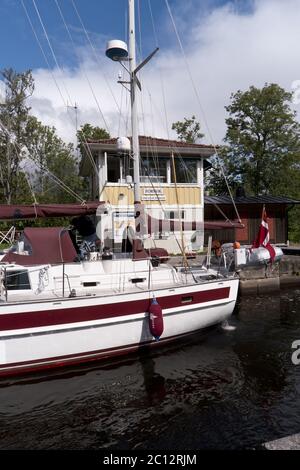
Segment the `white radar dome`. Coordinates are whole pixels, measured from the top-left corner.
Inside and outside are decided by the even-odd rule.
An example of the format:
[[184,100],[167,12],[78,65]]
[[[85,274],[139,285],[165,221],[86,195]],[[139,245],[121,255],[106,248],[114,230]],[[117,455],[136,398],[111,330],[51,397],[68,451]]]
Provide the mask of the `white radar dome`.
[[128,49],[127,45],[124,41],[118,40],[111,40],[107,42],[106,52],[106,56],[111,59],[115,61],[119,61],[124,60],[128,58]]

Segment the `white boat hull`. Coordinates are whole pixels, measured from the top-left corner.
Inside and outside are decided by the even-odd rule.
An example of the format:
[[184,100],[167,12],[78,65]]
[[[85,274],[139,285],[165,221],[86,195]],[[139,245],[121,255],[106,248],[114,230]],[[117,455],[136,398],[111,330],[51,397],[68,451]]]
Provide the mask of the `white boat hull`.
[[17,375],[38,370],[97,360],[136,351],[143,345],[156,343],[149,330],[147,308],[154,294],[163,309],[164,329],[160,342],[164,343],[219,323],[225,320],[232,314],[237,297],[238,279],[231,279],[176,287],[176,291],[170,288],[126,294],[121,294],[89,298],[82,298],[41,301],[24,303],[20,314],[20,304],[0,305],[0,376]]

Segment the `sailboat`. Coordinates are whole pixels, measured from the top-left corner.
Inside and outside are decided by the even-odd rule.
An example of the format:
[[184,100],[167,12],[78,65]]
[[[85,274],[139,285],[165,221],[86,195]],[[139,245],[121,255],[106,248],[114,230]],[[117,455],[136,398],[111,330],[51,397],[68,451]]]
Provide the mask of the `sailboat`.
[[[203,267],[193,271],[185,262],[182,267],[173,267],[163,259],[160,263],[150,250],[145,250],[143,244],[143,229],[145,218],[140,196],[139,149],[136,96],[139,85],[135,55],[135,23],[134,0],[129,0],[129,51],[127,56],[126,46],[118,41],[110,42],[106,54],[115,60],[128,59],[130,79],[132,139],[132,156],[134,163],[135,234],[131,256],[88,249],[83,256],[78,252],[70,231],[63,228],[25,228],[22,239],[18,240],[13,249],[2,255],[0,262],[0,376],[21,375],[47,369],[69,366],[132,353],[145,346],[158,346],[227,320],[233,312],[237,297],[239,280],[234,273]],[[37,217],[75,216],[84,217],[95,212],[105,212],[105,203],[93,203],[60,205],[0,206],[0,219],[10,220]]]

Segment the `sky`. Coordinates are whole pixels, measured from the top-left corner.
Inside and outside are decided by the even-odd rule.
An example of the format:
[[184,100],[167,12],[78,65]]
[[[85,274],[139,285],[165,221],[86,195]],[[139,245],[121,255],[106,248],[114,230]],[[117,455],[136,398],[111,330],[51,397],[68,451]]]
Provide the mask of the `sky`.
[[[139,61],[147,56],[157,46],[161,49],[141,71],[142,92],[139,97],[139,133],[164,138],[176,138],[171,128],[173,122],[195,115],[200,122],[205,136],[202,143],[221,144],[226,132],[226,107],[230,102],[230,95],[238,90],[246,90],[252,85],[262,87],[266,83],[277,83],[288,91],[295,91],[294,108],[298,114],[300,107],[300,0],[136,0],[136,37]],[[105,128],[113,137],[130,134],[128,92],[117,82],[122,72],[122,79],[126,80],[126,73],[119,64],[114,63],[105,56],[106,41],[110,39],[127,39],[127,0],[0,0],[0,15],[1,19],[0,38],[1,43],[0,70],[11,67],[20,72],[31,69],[35,80],[35,92],[29,100],[31,112],[45,124],[55,126],[59,135],[67,142],[75,142],[76,129],[87,122]],[[168,5],[174,20],[170,17]]]

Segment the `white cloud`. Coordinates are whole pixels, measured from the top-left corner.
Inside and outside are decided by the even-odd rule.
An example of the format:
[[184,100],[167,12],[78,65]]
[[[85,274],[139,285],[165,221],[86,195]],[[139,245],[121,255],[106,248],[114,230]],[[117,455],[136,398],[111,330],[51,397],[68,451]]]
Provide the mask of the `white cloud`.
[[[261,87],[266,82],[275,82],[291,92],[292,81],[300,79],[299,45],[300,41],[300,0],[256,0],[250,12],[241,14],[231,4],[211,10],[209,14],[201,15],[201,8],[196,9],[197,15],[187,18],[190,28],[184,27],[184,18],[181,18],[180,28],[185,31],[185,48],[187,57],[206,117],[210,129],[215,143],[220,143],[225,134],[225,107],[229,102],[230,94],[240,89],[244,90],[253,85]],[[195,114],[202,123],[206,138],[206,142],[210,143],[208,132],[203,123],[203,117],[178,46],[166,51],[162,45],[159,55],[141,72],[144,85],[142,105],[145,117],[141,118],[140,133],[155,134],[159,137],[167,137],[162,93],[161,74],[164,80],[165,98],[169,128],[173,122]],[[119,107],[121,106],[121,87],[117,84],[118,66],[105,59],[101,59],[101,69],[87,52],[84,60],[76,70],[52,71],[66,102],[77,102],[79,124],[87,122],[104,127],[105,125],[85,76],[87,75],[97,98],[111,135],[117,135],[119,126],[119,114],[117,106],[107,85],[108,80]],[[67,110],[49,70],[35,70],[36,89],[31,104],[33,113],[45,123],[54,125],[64,139],[74,141],[75,129],[75,112],[71,109]],[[125,104],[127,99],[123,91],[122,110],[126,121]],[[126,132],[124,123],[121,127],[121,134]]]

